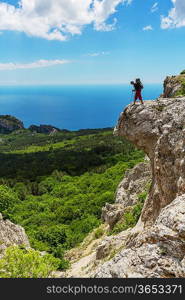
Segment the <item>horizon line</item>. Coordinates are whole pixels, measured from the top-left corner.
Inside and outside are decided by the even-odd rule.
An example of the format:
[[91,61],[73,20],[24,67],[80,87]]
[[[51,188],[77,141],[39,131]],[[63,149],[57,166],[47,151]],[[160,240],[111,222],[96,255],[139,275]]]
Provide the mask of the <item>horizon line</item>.
[[[36,86],[80,86],[97,85],[130,85],[130,82],[116,82],[114,83],[106,82],[104,83],[38,83],[23,84],[19,83],[21,84],[5,83],[0,83],[0,87],[5,87],[9,86],[10,87],[14,87],[19,86],[17,87]],[[162,85],[164,83],[158,82],[146,82],[143,84],[160,84]]]

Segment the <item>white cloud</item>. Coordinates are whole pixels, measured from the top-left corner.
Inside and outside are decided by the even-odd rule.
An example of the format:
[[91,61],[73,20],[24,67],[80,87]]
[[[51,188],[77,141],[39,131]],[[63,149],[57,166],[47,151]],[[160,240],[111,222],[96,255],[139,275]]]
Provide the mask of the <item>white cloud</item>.
[[108,31],[106,32],[114,30],[116,26],[117,20],[115,17],[113,21],[111,24],[107,24],[103,22],[104,23],[99,23],[95,24],[95,29],[98,31]]
[[151,8],[151,12],[153,13],[157,11],[159,7],[158,6],[158,2],[155,2]]
[[115,13],[119,4],[130,4],[132,0],[43,0],[20,0],[18,7],[0,1],[0,30],[10,30],[23,32],[31,36],[44,38],[50,40],[58,40],[63,41],[67,39],[69,35],[81,34],[85,25],[93,24],[95,30],[102,31],[109,31],[114,29],[116,22],[116,17],[111,25],[106,23],[109,17]]
[[143,31],[148,31],[153,30],[153,27],[150,25],[146,25],[148,26],[143,27]]
[[99,52],[91,53],[87,54],[87,56],[95,57],[104,55],[108,55],[111,53],[107,51],[101,51],[103,52]]
[[64,60],[43,60],[43,59],[35,62],[22,64],[20,63],[11,63],[13,62],[5,63],[0,63],[0,70],[9,70],[26,69],[30,69],[39,68],[48,67],[56,65],[62,65],[60,64],[70,63],[70,61]]
[[161,28],[163,29],[172,28],[176,28],[185,26],[185,1],[183,0],[171,0],[173,5],[172,9],[169,11],[168,16],[162,16],[161,19]]

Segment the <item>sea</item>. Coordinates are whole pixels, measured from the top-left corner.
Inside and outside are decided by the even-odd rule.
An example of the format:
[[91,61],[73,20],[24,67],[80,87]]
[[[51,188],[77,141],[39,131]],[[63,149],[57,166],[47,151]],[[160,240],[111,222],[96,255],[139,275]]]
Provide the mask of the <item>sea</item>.
[[[12,115],[21,120],[26,128],[32,125],[49,124],[62,129],[72,130],[113,127],[116,123],[120,114],[127,105],[133,101],[132,87],[128,85],[97,85],[71,86],[0,86],[0,115]],[[146,84],[143,90],[143,100],[155,100],[162,92],[162,85],[158,84]]]

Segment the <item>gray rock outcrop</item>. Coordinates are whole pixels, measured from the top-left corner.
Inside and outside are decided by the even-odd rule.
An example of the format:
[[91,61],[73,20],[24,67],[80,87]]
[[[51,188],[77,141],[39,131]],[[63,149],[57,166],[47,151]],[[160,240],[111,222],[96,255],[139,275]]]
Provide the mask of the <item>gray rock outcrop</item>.
[[178,95],[180,96],[184,95],[185,74],[180,74],[182,75],[172,76],[167,76],[165,80],[164,81],[163,87],[164,89],[162,97],[165,98],[170,98],[174,97]]
[[154,225],[150,228],[143,231],[134,238],[132,240],[128,235],[128,245],[111,260],[98,267],[93,277],[106,278],[120,277],[121,278],[133,277],[152,278],[163,277],[161,278],[170,277],[185,277],[185,199],[185,195],[183,195],[178,197],[171,203],[161,210],[161,212]]
[[24,128],[23,122],[12,116],[8,115],[0,115],[0,133],[3,134],[8,134],[14,131],[25,129]]
[[3,218],[1,214],[0,215],[0,252],[2,252],[8,247],[14,245],[25,245],[26,247],[30,247],[29,241],[24,229],[21,226],[13,224],[13,223],[8,220],[3,220]]
[[138,200],[138,194],[142,192],[145,187],[147,183],[151,181],[151,172],[150,163],[148,162],[144,162],[138,164],[132,169],[125,172],[125,175],[123,179],[119,185],[117,189],[116,195],[116,199],[115,203],[120,204],[121,204],[125,207],[131,206],[135,204]]
[[108,224],[110,229],[111,230],[114,226],[121,218],[123,214],[125,209],[123,205],[121,204],[112,204],[106,203],[104,207],[102,209],[102,213],[101,218],[103,222]]
[[131,231],[131,229],[127,229],[127,230],[121,232],[116,235],[110,236],[105,237],[98,245],[96,249],[96,258],[97,260],[106,258],[106,257],[111,255],[112,252],[113,254],[119,252],[120,248],[124,248],[125,244],[126,241]]

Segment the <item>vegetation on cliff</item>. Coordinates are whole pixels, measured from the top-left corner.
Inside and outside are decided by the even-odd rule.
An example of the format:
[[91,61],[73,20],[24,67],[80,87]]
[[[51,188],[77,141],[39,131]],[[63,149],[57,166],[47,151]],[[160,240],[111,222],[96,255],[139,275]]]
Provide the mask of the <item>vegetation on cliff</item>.
[[175,94],[175,96],[185,96],[185,78],[182,78],[181,81],[181,87]]
[[122,231],[126,230],[126,229],[134,227],[137,223],[141,214],[142,209],[150,187],[150,182],[146,188],[146,190],[139,194],[138,195],[138,200],[136,204],[132,206],[128,206],[125,210],[123,215],[121,219],[113,228],[109,233],[109,235],[113,235],[117,234]]
[[164,81],[164,92],[163,96],[167,98],[180,97],[181,97],[185,96],[185,71],[183,70],[179,75],[175,76],[167,76],[165,80]]

